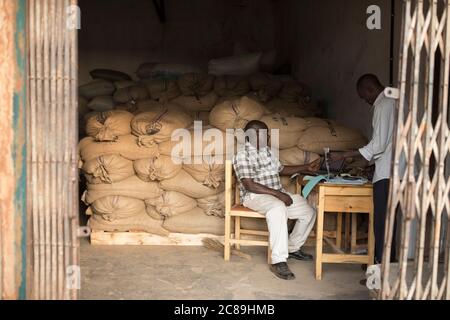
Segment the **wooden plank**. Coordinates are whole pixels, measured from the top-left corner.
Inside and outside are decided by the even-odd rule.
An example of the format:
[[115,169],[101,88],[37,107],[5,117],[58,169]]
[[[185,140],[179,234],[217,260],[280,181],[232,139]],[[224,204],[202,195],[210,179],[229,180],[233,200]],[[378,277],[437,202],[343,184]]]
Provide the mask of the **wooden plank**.
[[325,197],[324,192],[324,188],[320,186],[319,191],[319,196],[317,210],[316,233],[316,266],[315,264],[316,280],[320,280],[322,275],[322,271],[323,237],[323,231],[324,213]]
[[373,192],[373,188],[372,184],[368,184],[360,186],[338,186],[326,184],[324,184],[325,188],[325,192],[324,190],[326,196],[334,196],[332,195],[339,196],[372,196]]
[[92,245],[139,245],[180,246],[202,246],[202,238],[211,238],[220,240],[222,243],[224,240],[224,236],[221,236],[209,234],[191,234],[171,233],[166,237],[143,232],[106,232],[95,230],[93,230],[91,234],[90,241]]
[[369,260],[369,256],[367,255],[362,255],[340,254],[325,254],[325,252],[322,256],[322,262],[325,263],[342,263],[367,264]]

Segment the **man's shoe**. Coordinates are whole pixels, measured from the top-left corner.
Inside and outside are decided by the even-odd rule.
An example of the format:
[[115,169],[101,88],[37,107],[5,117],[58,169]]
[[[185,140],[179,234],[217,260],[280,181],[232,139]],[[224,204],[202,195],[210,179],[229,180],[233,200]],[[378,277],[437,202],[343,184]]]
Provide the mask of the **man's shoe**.
[[309,261],[313,260],[313,256],[302,251],[303,250],[299,250],[291,253],[289,253],[289,258],[293,258],[299,260],[305,261]]
[[295,275],[291,272],[286,262],[281,262],[279,263],[278,263],[270,265],[270,270],[278,277],[285,280],[291,280],[295,279]]
[[361,279],[359,282],[359,284],[363,286],[367,286],[367,279]]

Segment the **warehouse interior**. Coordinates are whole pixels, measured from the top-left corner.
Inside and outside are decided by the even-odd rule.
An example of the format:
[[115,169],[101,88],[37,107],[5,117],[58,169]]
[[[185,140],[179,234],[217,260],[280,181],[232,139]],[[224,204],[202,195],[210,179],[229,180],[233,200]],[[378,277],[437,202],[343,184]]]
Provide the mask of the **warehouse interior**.
[[[320,107],[324,118],[331,119],[344,126],[360,131],[366,139],[370,139],[372,111],[358,96],[355,87],[357,79],[364,73],[375,73],[386,86],[396,81],[400,38],[400,23],[401,1],[383,0],[349,0],[345,1],[319,0],[195,0],[189,1],[171,0],[161,1],[139,0],[126,1],[92,0],[79,0],[82,22],[78,35],[79,84],[83,85],[92,81],[90,71],[96,69],[109,69],[124,72],[136,80],[136,71],[143,62],[190,65],[207,73],[209,61],[242,53],[275,53],[275,59],[262,71],[279,75],[287,75],[311,87],[313,103]],[[235,257],[229,262],[224,262],[221,254],[199,246],[112,246],[92,245],[87,238],[81,240],[82,299],[201,299],[209,298],[224,299],[371,299],[369,290],[358,282],[366,276],[358,264],[338,265],[324,265],[324,277],[320,282],[314,279],[314,262],[290,263],[298,280],[287,284],[275,278],[267,269],[265,248],[242,247],[253,259],[249,261]],[[366,10],[371,5],[377,5],[381,11],[381,29],[369,30],[366,24],[368,16]],[[80,218],[82,225],[86,224],[85,205],[81,203]],[[314,246],[308,246],[307,251],[314,253]],[[86,189],[80,181],[80,194]]]

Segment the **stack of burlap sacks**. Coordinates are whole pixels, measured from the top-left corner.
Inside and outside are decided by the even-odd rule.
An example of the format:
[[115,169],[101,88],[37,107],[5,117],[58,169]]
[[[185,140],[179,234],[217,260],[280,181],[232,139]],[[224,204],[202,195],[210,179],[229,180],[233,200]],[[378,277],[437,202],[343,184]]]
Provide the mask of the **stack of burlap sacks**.
[[[311,103],[311,91],[303,84],[293,81],[282,81],[270,74],[255,74],[249,77],[233,76],[216,76],[199,73],[182,74],[178,79],[158,79],[150,78],[134,81],[123,73],[104,70],[96,70],[91,73],[95,81],[80,87],[80,128],[85,128],[84,137],[79,143],[80,167],[87,181],[86,190],[82,199],[88,206],[89,224],[92,229],[108,231],[143,231],[159,235],[167,235],[171,232],[224,234],[224,164],[211,163],[207,157],[180,155],[172,158],[172,152],[177,143],[170,140],[175,129],[186,128],[192,130],[194,121],[202,120],[204,128],[215,128],[223,132],[224,142],[220,150],[213,150],[212,154],[225,158],[227,142],[231,141],[235,149],[239,142],[232,138],[227,141],[226,129],[242,129],[248,121],[257,119],[263,121],[272,129],[279,129],[280,161],[286,165],[306,164],[320,157],[325,146],[337,150],[353,149],[364,145],[365,139],[359,132],[337,125],[334,121],[314,117],[322,112]],[[243,227],[265,228],[264,221],[243,220]],[[211,142],[202,137],[194,137],[191,142],[192,149],[199,142],[204,149]],[[295,185],[284,177],[282,182],[289,191],[294,191]]]

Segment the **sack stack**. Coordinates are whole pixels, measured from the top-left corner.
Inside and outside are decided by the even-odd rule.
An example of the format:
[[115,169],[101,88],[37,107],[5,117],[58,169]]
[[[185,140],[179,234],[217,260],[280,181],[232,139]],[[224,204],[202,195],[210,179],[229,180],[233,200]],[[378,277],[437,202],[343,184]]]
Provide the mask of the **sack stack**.
[[[133,81],[128,75],[115,71],[98,69],[91,72],[94,81],[79,88],[80,132],[83,136],[79,144],[80,168],[87,182],[83,200],[88,206],[89,224],[92,229],[108,231],[142,231],[165,236],[171,232],[224,234],[224,164],[227,148],[242,142],[225,133],[227,129],[243,129],[250,119],[265,121],[270,129],[279,129],[280,161],[286,165],[307,164],[319,158],[325,146],[335,150],[353,149],[364,145],[366,141],[359,132],[337,125],[334,121],[313,117],[321,112],[311,103],[311,90],[303,84],[264,73],[254,73],[250,75],[213,75],[180,65],[170,65],[166,71],[163,65],[142,64],[138,71],[139,81]],[[179,142],[171,140],[172,135],[180,128],[189,129],[191,152],[201,142],[200,153],[209,153],[211,157],[199,155],[187,157],[178,153]],[[218,150],[210,150],[211,137],[194,135],[193,125],[196,120],[203,121],[203,129],[214,129],[223,141]],[[294,191],[294,182],[284,178],[283,184],[288,191]]]

